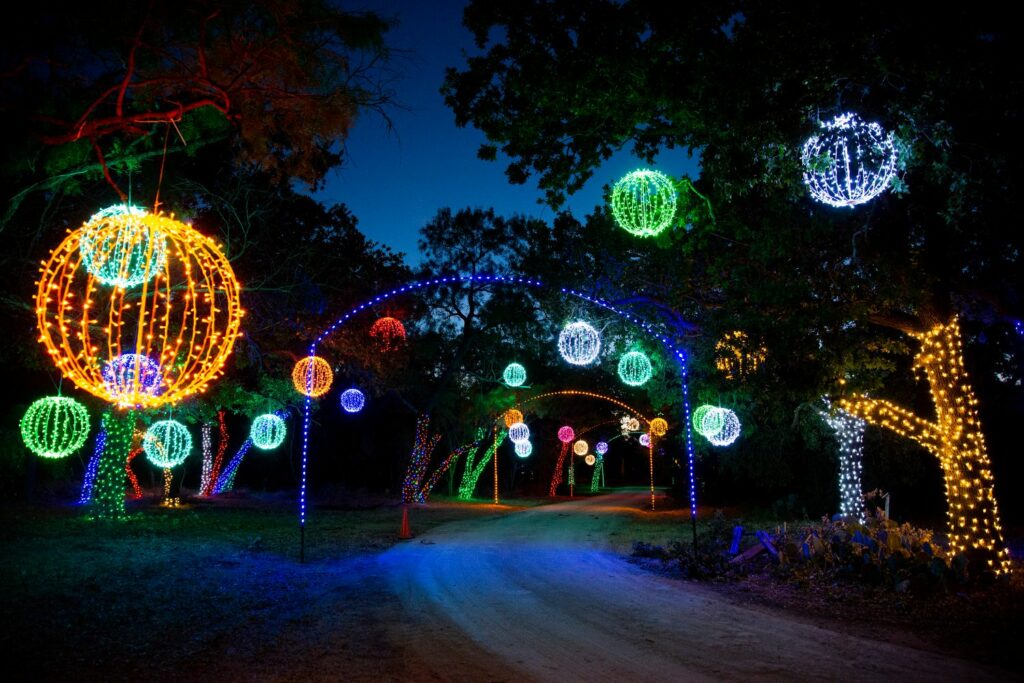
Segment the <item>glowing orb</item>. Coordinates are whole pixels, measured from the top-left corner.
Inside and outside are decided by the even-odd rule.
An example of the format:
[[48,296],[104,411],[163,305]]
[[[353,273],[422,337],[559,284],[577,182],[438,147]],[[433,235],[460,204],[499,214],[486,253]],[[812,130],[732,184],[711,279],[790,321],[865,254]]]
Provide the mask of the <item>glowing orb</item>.
[[618,373],[621,380],[626,384],[630,386],[641,386],[648,382],[652,376],[652,366],[647,356],[641,352],[637,351],[630,351],[622,356],[618,365]]
[[577,321],[566,326],[559,335],[558,346],[561,355],[568,363],[581,366],[591,364],[597,357],[600,350],[600,335],[594,327],[584,321]]
[[[228,261],[214,241],[185,224],[165,215],[125,213],[108,215],[102,219],[104,227],[85,226],[69,233],[41,267],[35,303],[40,339],[60,373],[78,387],[102,399],[126,407],[153,408],[174,403],[202,391],[220,374],[239,334],[243,313],[239,298],[240,288]],[[103,376],[106,363],[131,353],[154,361],[162,374],[160,391],[147,391],[148,383],[137,381],[150,370],[135,363],[140,376],[131,378],[132,392],[124,393],[125,384],[111,383]],[[84,264],[83,241],[91,257],[91,267],[102,274],[106,265],[122,263],[135,264],[145,240],[149,278],[133,288],[107,287]],[[112,250],[101,265],[102,249]],[[157,249],[157,243],[165,243],[166,250]]]
[[574,443],[573,450],[576,455],[582,456],[586,454],[589,449],[589,444],[583,440],[579,440]]
[[382,317],[374,322],[369,331],[369,335],[376,343],[380,351],[385,352],[396,350],[400,348],[406,339],[406,331],[402,322],[395,318],[391,317]]
[[641,237],[650,237],[658,235],[671,225],[676,212],[677,196],[673,182],[665,175],[659,172],[650,170],[636,170],[626,175],[612,187],[611,206],[614,219],[624,229],[633,235]]
[[852,207],[866,203],[888,189],[896,173],[898,154],[893,133],[887,132],[877,123],[865,123],[857,114],[848,112],[835,117],[831,122],[821,122],[822,133],[809,137],[802,147],[803,180],[813,198],[832,207]]
[[519,422],[510,426],[508,430],[508,435],[511,441],[516,443],[529,440],[530,432],[528,427],[525,423]]
[[505,369],[503,373],[503,379],[506,385],[513,387],[518,387],[524,384],[526,380],[526,372],[525,367],[518,363],[510,363]]
[[159,365],[152,359],[140,354],[127,353],[120,355],[105,363],[102,372],[104,382],[109,393],[119,405],[126,405],[134,397],[140,395],[156,395],[161,392],[163,377]]
[[[740,434],[741,425],[735,412],[729,409],[712,406],[700,406],[694,413],[694,428],[714,446],[727,446],[734,442]],[[701,420],[697,422],[698,416]]]
[[82,446],[86,440],[89,428],[89,417],[85,406],[73,398],[56,396],[41,398],[32,403],[20,421],[20,430],[24,443],[32,452],[41,457],[53,459],[66,457]]
[[651,443],[651,439],[649,434],[645,433],[640,435],[639,440],[640,445],[644,447],[650,447]]
[[595,452],[600,455],[603,455],[607,453],[609,449],[608,443],[602,441],[595,444]]
[[669,425],[665,419],[659,417],[653,419],[650,424],[651,431],[654,435],[659,437],[663,436],[667,433]]
[[268,413],[257,417],[253,422],[250,433],[250,438],[255,446],[263,450],[270,450],[276,448],[282,444],[286,435],[286,425],[283,419],[276,414]]
[[[710,405],[704,404],[696,408],[692,413],[691,419],[694,430],[703,435],[704,435],[704,420],[715,407]],[[713,427],[712,431],[717,431],[717,427]]]
[[303,357],[297,362],[292,371],[293,387],[301,394],[316,398],[328,392],[333,381],[333,372],[329,363],[323,358],[316,356]]
[[520,458],[527,458],[532,452],[533,448],[531,443],[528,440],[524,441],[515,442],[514,446],[515,452]]
[[351,388],[342,393],[340,399],[340,405],[347,413],[357,413],[361,411],[365,404],[365,395],[359,389]]
[[584,460],[587,466],[593,466],[596,462],[596,457],[592,454],[587,454]]
[[142,444],[144,452],[151,463],[160,468],[172,468],[182,463],[190,454],[192,447],[192,437],[184,425],[174,420],[164,420],[153,423],[143,436]]
[[746,333],[739,331],[733,331],[725,334],[715,345],[716,356],[715,360],[716,368],[725,375],[726,379],[740,379],[755,371],[760,364],[765,360],[767,351],[763,346],[755,346],[750,340]]
[[167,266],[167,240],[157,227],[142,220],[149,213],[137,207],[121,204],[109,207],[92,216],[83,226],[79,248],[83,266],[99,283],[124,288],[129,288],[149,281]]
[[570,426],[566,425],[561,427],[558,431],[557,435],[559,440],[564,443],[568,443],[572,442],[575,436],[574,429]]
[[627,432],[638,431],[640,428],[640,422],[636,417],[625,416],[621,418],[620,424],[622,431]]
[[510,428],[514,424],[523,422],[524,418],[523,413],[516,409],[510,409],[504,413],[504,420],[506,428]]

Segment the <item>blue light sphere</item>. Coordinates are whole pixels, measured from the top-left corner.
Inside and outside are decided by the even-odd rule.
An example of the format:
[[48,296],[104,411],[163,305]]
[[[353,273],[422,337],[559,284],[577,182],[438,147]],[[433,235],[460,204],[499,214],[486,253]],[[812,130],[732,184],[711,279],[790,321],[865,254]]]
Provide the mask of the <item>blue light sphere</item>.
[[602,455],[606,454],[609,450],[609,446],[607,442],[601,441],[596,444],[594,449],[597,454]]
[[142,354],[126,353],[118,356],[106,362],[101,373],[105,384],[113,399],[121,405],[140,394],[155,396],[160,394],[163,388],[163,378],[160,366],[156,361]]
[[250,433],[250,438],[256,447],[263,450],[275,449],[283,443],[287,432],[286,425],[283,419],[276,414],[268,413],[257,417],[253,422]]
[[351,388],[342,393],[340,399],[340,405],[347,413],[357,413],[361,411],[365,404],[365,395],[359,389]]

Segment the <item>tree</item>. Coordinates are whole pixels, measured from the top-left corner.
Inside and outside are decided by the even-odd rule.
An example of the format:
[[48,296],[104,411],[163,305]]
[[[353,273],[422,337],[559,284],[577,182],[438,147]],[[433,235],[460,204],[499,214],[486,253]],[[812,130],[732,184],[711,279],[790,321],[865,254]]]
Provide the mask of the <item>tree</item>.
[[[695,186],[714,206],[714,220],[678,227],[670,238],[693,263],[685,270],[710,298],[700,302],[697,321],[705,328],[762,334],[774,359],[785,353],[795,360],[803,401],[837,390],[836,378],[848,377],[845,391],[880,391],[898,357],[879,357],[869,350],[907,348],[893,330],[920,340],[941,337],[954,347],[964,321],[1012,354],[1014,339],[1005,332],[1020,315],[1021,234],[1008,228],[1020,214],[1020,195],[1008,190],[1021,182],[1020,110],[1019,27],[1003,9],[969,7],[924,17],[912,7],[862,5],[833,13],[804,11],[798,4],[742,2],[690,4],[684,13],[662,2],[472,2],[463,17],[484,53],[469,60],[466,70],[448,70],[444,93],[460,125],[474,124],[489,137],[479,156],[494,159],[498,148],[511,159],[507,172],[512,182],[524,182],[535,172],[552,205],[582,185],[602,159],[626,144],[649,162],[659,150],[683,147],[700,153],[703,174]],[[859,210],[839,210],[812,203],[801,183],[800,144],[822,120],[849,109],[898,133],[901,171],[889,192]],[[956,551],[967,545],[999,569],[1002,560],[999,522],[988,493],[969,503],[950,496],[950,539]],[[989,472],[978,419],[968,412],[951,412],[936,399],[937,415],[965,425],[942,458],[949,482],[959,482],[966,470]],[[926,373],[933,396],[974,397],[950,356]],[[691,298],[678,288],[669,299],[678,309]],[[982,474],[975,490],[991,492],[989,475]],[[960,504],[974,506],[968,514],[957,513]],[[865,419],[879,413],[864,407]]]

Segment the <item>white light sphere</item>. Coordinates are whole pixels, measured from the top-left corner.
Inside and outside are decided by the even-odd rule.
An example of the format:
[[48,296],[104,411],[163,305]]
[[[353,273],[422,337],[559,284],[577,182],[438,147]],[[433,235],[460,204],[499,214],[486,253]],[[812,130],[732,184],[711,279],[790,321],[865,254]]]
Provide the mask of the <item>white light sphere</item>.
[[[713,433],[704,435],[713,446],[727,446],[732,444],[738,437],[741,431],[741,424],[735,412],[729,409],[723,408],[715,408],[718,412],[716,417],[721,420],[719,429]],[[710,415],[703,420],[706,425],[709,421]]]
[[821,122],[822,132],[807,139],[802,148],[801,159],[804,167],[803,180],[813,198],[830,206],[851,208],[868,202],[889,188],[896,172],[898,157],[894,134],[886,131],[876,122],[866,123],[855,113],[848,112],[837,116],[831,122]]
[[520,422],[514,424],[509,427],[508,434],[510,440],[516,443],[527,441],[531,435],[528,426],[524,423]]
[[596,359],[600,351],[600,334],[591,324],[581,321],[576,321],[568,325],[561,331],[558,341],[558,348],[563,358],[570,364],[582,366],[588,365]]
[[532,452],[533,448],[531,443],[529,440],[525,441],[516,442],[514,446],[516,455],[521,458],[527,458]]
[[595,452],[600,455],[603,455],[607,453],[609,449],[608,443],[602,441],[595,444]]

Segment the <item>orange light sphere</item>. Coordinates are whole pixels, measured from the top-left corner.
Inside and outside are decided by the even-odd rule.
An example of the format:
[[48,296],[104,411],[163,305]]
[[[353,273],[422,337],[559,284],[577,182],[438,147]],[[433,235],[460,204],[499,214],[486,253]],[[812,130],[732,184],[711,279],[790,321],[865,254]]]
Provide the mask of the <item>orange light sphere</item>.
[[660,437],[667,433],[669,425],[665,419],[658,417],[651,420],[650,425],[651,432],[656,436]]
[[301,394],[315,398],[327,393],[333,381],[333,372],[329,363],[323,358],[316,356],[311,356],[301,359],[294,367],[292,373],[293,386]]
[[504,420],[506,428],[510,428],[513,424],[519,423],[524,421],[524,417],[521,411],[515,409],[511,409],[505,412]]
[[[40,340],[63,376],[85,391],[117,405],[150,408],[172,404],[204,390],[220,374],[238,336],[243,312],[240,303],[240,286],[226,257],[212,239],[174,218],[137,210],[95,218],[70,233],[42,264],[35,303]],[[121,277],[130,271],[139,277]]]
[[382,317],[373,323],[369,331],[369,335],[376,343],[382,352],[386,352],[396,350],[405,342],[406,336],[406,332],[403,324],[398,319],[391,317]]

